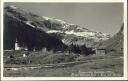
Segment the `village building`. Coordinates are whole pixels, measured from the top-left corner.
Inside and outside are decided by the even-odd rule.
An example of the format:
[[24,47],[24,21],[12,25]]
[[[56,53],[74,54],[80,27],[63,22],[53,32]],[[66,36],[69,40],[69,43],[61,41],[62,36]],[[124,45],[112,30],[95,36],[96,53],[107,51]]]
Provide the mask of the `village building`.
[[106,49],[103,47],[99,47],[101,48],[95,48],[94,51],[95,49],[95,54],[98,55],[105,55],[106,53]]
[[95,51],[96,55],[105,55],[106,53],[105,49],[96,49]]
[[16,39],[15,46],[15,50],[23,50],[27,51],[29,49],[27,47],[23,47],[19,45],[18,41]]
[[27,56],[24,52],[23,57],[27,57]]

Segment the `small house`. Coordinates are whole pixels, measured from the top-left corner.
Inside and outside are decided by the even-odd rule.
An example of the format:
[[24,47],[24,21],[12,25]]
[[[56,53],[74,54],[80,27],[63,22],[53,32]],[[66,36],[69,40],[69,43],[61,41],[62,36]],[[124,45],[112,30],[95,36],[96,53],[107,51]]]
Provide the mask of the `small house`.
[[24,52],[23,57],[27,57],[27,56]]
[[106,54],[106,53],[105,49],[96,49],[95,51],[96,55],[102,55]]
[[102,55],[106,54],[106,49],[102,47],[103,48],[95,48],[95,54],[98,55]]

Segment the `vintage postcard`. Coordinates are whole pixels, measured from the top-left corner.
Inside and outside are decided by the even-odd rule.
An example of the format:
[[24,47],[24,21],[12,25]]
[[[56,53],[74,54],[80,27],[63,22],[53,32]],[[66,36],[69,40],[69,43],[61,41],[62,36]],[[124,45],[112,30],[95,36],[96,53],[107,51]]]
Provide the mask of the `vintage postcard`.
[[85,0],[80,2],[74,1],[57,1],[51,2],[46,0],[42,1],[24,0],[19,2],[15,1],[3,0],[1,3],[1,72],[1,76],[3,80],[23,80],[21,79],[30,80],[126,80],[127,78],[127,12],[126,7],[127,5],[126,0],[117,0],[117,2],[108,0],[104,2],[90,0],[90,2]]

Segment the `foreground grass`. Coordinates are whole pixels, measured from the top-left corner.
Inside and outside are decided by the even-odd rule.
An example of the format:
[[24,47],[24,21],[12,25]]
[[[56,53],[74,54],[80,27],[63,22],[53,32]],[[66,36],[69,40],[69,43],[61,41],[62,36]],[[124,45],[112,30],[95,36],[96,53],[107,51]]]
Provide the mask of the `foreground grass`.
[[[27,61],[28,59],[32,61],[30,64],[5,64],[4,66],[5,68],[12,67],[36,67],[34,66],[39,67],[37,66],[42,67],[50,64],[54,67],[51,67],[31,69],[10,70],[4,70],[4,76],[9,77],[28,77],[65,77],[84,76],[88,76],[84,73],[97,72],[102,72],[114,74],[111,76],[123,76],[123,56],[120,54],[110,53],[106,55],[98,55],[82,56],[84,55],[77,56],[73,54],[72,55],[68,55],[60,53],[61,54],[40,54],[36,55],[34,54],[28,57],[27,56]],[[101,75],[97,74],[99,75],[90,75],[96,77]],[[26,59],[26,58],[22,58],[22,60]],[[76,63],[71,63],[73,62],[78,62]],[[57,66],[60,64],[61,64],[59,67]],[[65,65],[62,67],[60,67],[62,65]],[[67,64],[64,64],[65,63]],[[115,74],[117,75],[114,75]]]

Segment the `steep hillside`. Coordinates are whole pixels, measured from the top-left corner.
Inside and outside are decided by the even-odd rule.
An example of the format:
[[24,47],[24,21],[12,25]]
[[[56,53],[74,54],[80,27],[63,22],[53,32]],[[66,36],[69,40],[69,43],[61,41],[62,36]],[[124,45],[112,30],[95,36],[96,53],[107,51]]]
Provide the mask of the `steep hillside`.
[[[12,6],[8,7],[5,8],[4,21],[4,49],[14,49],[15,47],[15,43],[17,40],[20,47],[28,48],[28,50],[32,50],[36,49],[37,50],[41,50],[43,48],[47,48],[47,50],[63,50],[67,48],[68,47],[64,44],[63,43],[60,39],[55,36],[50,35],[45,32],[46,27],[42,24],[38,16],[29,13],[29,14],[23,11]],[[40,26],[41,26],[43,27],[37,27]],[[38,23],[38,26],[36,24]]]
[[123,48],[123,39],[124,41],[123,37],[123,33],[124,25],[122,25],[119,32],[114,35],[114,36],[107,40],[100,43],[99,44],[99,48],[105,48],[108,52],[112,51],[121,52],[122,54]]

